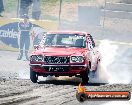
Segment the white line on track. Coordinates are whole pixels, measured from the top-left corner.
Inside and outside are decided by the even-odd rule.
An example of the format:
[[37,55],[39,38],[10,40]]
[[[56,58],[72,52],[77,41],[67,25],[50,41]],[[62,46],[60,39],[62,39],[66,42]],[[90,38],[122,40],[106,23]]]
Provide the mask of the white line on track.
[[[113,41],[108,41],[113,44],[123,45],[127,45],[132,46],[132,43],[125,42]],[[102,40],[96,40],[94,41],[99,42],[104,41]]]

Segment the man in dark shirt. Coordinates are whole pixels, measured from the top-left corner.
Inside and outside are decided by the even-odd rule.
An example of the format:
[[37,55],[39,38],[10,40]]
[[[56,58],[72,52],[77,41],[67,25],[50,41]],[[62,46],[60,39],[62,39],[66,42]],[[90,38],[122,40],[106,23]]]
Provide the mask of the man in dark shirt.
[[28,17],[25,13],[24,15],[23,18],[24,16],[24,21],[19,23],[18,26],[20,34],[20,47],[19,45],[20,49],[20,53],[17,60],[21,60],[23,56],[23,52],[24,50],[22,49],[25,49],[25,55],[27,60],[29,60],[28,56],[28,52],[30,45],[30,31],[32,28],[32,23],[28,21]]

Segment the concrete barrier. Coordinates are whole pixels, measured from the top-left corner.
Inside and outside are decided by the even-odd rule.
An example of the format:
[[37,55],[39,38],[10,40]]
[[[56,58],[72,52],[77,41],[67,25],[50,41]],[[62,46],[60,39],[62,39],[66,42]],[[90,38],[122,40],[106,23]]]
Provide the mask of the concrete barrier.
[[111,18],[127,19],[128,19],[132,20],[132,4],[118,3],[113,4],[115,3],[111,3],[107,2],[105,8],[105,16]]
[[111,3],[107,2],[105,8],[107,10],[115,11],[119,11],[132,12],[132,4],[118,3]]

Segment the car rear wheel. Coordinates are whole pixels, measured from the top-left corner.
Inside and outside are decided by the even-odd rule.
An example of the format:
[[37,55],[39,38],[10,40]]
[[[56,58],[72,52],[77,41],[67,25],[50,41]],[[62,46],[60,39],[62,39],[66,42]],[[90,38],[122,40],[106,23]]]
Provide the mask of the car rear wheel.
[[30,79],[33,83],[37,83],[38,77],[37,73],[32,70],[32,68],[30,68]]
[[84,72],[81,76],[83,84],[88,84],[89,77],[88,76],[88,71]]

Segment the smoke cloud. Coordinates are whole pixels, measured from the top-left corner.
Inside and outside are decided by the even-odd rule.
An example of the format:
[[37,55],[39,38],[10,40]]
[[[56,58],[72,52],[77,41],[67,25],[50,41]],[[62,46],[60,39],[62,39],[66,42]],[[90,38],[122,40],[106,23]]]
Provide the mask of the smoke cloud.
[[130,59],[132,55],[130,52],[131,52],[131,49],[126,47],[121,46],[113,44],[114,43],[110,43],[112,42],[108,40],[103,40],[102,42],[101,40],[100,46],[99,44],[98,51],[99,51],[101,56],[101,60],[99,65],[98,70],[99,73],[98,73],[100,81],[104,81],[104,80],[111,84],[116,83],[122,83],[127,84],[131,82],[132,80],[132,73],[131,69],[132,67],[130,63],[131,61],[131,59]]

